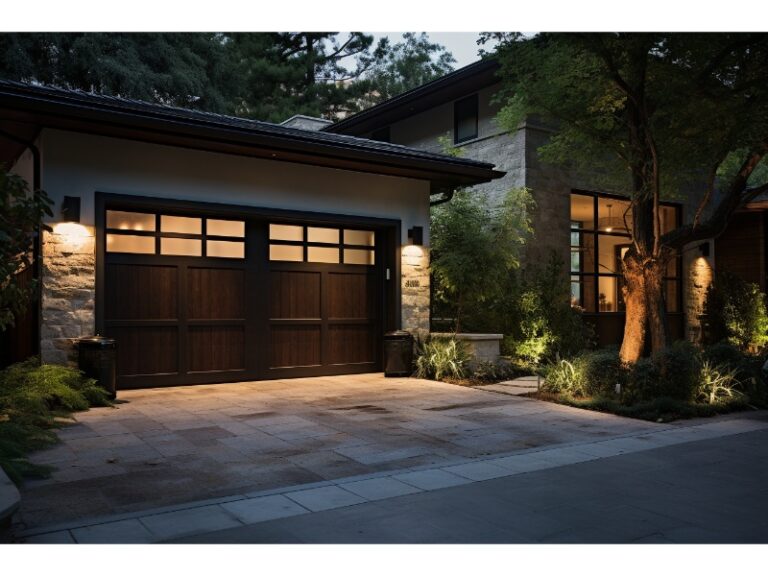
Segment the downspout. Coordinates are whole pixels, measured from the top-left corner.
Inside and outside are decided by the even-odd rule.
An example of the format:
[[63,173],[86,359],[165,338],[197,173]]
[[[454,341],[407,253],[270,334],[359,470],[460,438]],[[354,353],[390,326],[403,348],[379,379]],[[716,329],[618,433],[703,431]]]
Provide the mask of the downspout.
[[[41,257],[42,249],[42,222],[39,222],[36,231],[36,237],[33,247],[33,280],[38,282],[37,293],[37,323],[34,341],[34,354],[40,356],[40,341],[42,317],[42,284],[38,284],[42,276],[42,261]],[[32,153],[33,159],[33,178],[32,187],[34,196],[38,198],[41,185],[41,169],[40,152],[34,142],[28,142],[12,134],[6,132],[0,129],[0,136],[22,145]]]

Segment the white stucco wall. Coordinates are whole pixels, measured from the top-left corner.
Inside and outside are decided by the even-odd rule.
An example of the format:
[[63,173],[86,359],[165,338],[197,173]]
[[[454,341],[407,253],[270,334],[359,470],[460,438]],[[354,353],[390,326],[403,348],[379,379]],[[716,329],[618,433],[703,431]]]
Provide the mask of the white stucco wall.
[[[54,201],[52,231],[43,233],[43,269],[41,355],[45,362],[73,362],[73,343],[76,338],[92,334],[95,329],[95,193],[99,192],[236,205],[401,220],[402,244],[408,244],[407,229],[422,225],[427,247],[429,235],[429,182],[201,151],[56,130],[44,130],[39,145],[44,154],[42,169],[42,187]],[[429,326],[429,292],[428,247],[415,256],[404,249],[401,258],[401,298],[402,328],[416,332],[428,331]],[[79,224],[61,224],[61,205],[64,195],[81,197],[81,216]]]
[[272,208],[396,219],[402,220],[402,243],[407,243],[407,229],[413,226],[424,226],[426,246],[428,243],[429,215],[429,182],[423,181],[215,153],[56,130],[44,130],[41,140],[45,155],[42,174],[42,186],[55,202],[55,221],[59,218],[62,198],[66,195],[81,197],[81,223],[87,226],[94,225],[94,192],[102,192]]

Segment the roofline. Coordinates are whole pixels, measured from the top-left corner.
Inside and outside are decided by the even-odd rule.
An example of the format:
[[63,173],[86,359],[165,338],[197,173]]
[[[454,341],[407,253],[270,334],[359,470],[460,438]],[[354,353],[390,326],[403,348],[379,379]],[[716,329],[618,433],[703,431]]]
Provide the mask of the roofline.
[[498,81],[495,74],[500,67],[499,61],[492,56],[473,63],[403,93],[321,129],[321,131],[336,133],[359,134],[362,126],[388,115],[395,116],[399,119],[423,111],[421,110],[405,110],[405,108],[456,85],[474,79],[480,83],[479,88],[492,84]]
[[0,80],[0,119],[48,127],[251,156],[350,170],[428,180],[435,192],[455,187],[490,181],[504,175],[490,164],[425,152],[404,146],[390,145],[354,137],[333,135],[244,119],[106,96]]

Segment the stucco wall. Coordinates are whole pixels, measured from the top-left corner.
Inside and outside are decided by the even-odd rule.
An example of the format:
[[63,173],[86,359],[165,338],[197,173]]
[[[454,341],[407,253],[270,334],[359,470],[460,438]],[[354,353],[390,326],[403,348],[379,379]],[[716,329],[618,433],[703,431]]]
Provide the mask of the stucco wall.
[[[239,205],[401,220],[402,243],[407,244],[407,230],[413,226],[423,226],[425,247],[429,241],[429,182],[221,154],[55,130],[45,130],[41,137],[40,146],[44,152],[42,185],[54,201],[53,232],[44,234],[43,286],[41,351],[45,362],[65,362],[70,355],[72,339],[93,333],[95,328],[94,307],[95,291],[94,192],[115,193]],[[403,329],[424,329],[424,308],[428,318],[429,283],[425,260],[413,262],[402,256],[401,293],[410,303],[403,307]],[[81,216],[79,227],[59,223],[63,196],[80,196]],[[417,286],[406,286],[406,279],[421,278]]]

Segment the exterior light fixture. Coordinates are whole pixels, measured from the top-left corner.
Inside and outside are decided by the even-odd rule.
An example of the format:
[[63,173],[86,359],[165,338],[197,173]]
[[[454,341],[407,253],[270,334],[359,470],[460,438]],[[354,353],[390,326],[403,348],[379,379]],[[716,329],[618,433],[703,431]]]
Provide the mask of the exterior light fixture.
[[64,196],[62,203],[61,211],[64,222],[73,222],[80,223],[80,213],[81,201],[80,197],[68,196]]
[[627,231],[622,218],[612,216],[612,204],[607,204],[608,212],[609,213],[607,217],[600,218],[598,222],[598,227],[606,232],[621,231]]
[[423,227],[419,226],[414,226],[408,230],[408,236],[411,240],[411,244],[415,246],[423,246]]
[[698,246],[700,253],[702,257],[706,258],[710,256],[710,246],[709,242],[703,242]]

